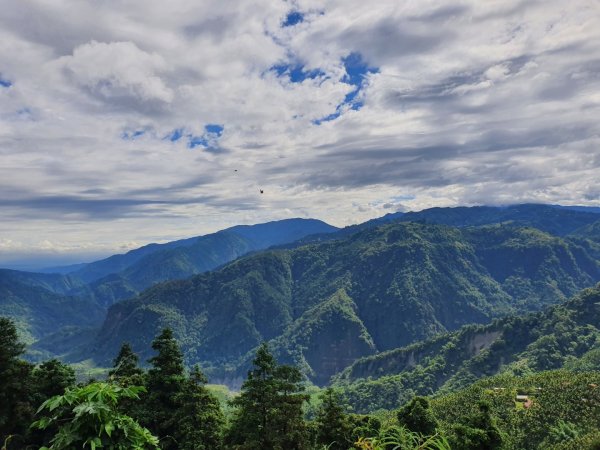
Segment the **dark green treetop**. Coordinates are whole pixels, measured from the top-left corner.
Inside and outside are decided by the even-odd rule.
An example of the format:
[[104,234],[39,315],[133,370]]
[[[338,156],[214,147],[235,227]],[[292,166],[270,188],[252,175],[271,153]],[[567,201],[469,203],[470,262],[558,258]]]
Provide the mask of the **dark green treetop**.
[[438,424],[436,419],[430,407],[428,398],[416,396],[406,405],[399,410],[397,415],[399,423],[405,426],[408,430],[426,435],[433,435],[436,431]]
[[128,379],[141,376],[143,372],[141,368],[138,367],[139,358],[133,351],[129,343],[125,342],[121,347],[118,356],[114,359],[113,368],[109,371],[108,376],[117,379]]

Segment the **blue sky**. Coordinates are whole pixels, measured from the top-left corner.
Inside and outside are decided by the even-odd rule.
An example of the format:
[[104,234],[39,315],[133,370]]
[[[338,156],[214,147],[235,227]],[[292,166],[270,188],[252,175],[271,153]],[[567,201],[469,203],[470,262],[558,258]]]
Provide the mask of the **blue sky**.
[[233,225],[293,217],[316,217],[342,227],[396,210],[443,206],[529,202],[600,205],[600,130],[600,8],[589,0],[559,1],[380,1],[373,4],[351,0],[329,2],[253,0],[241,2],[145,1],[142,8],[134,2],[54,2],[7,0],[0,11],[0,184],[0,264],[30,258],[79,260],[122,251],[144,244],[203,234]]

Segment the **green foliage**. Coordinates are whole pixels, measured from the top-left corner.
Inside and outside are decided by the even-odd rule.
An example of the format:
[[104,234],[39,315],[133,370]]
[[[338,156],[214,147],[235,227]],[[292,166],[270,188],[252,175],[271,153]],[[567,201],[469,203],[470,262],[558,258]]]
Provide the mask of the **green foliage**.
[[[139,387],[123,387],[108,383],[91,383],[86,386],[67,390],[64,395],[52,397],[43,403],[38,412],[46,411],[48,415],[33,423],[31,427],[43,430],[54,425],[58,426],[58,431],[51,441],[50,450],[69,450],[75,448],[88,448],[93,450],[97,448],[118,449],[124,450],[158,448],[158,439],[131,418],[121,413],[118,409],[119,400],[123,398],[136,399],[143,388]],[[48,450],[45,446],[40,450]]]
[[174,417],[177,425],[174,436],[178,450],[219,450],[222,445],[222,431],[225,421],[218,399],[206,388],[206,378],[197,366],[192,369],[189,377],[185,380],[181,394],[177,394],[175,401],[180,405]]
[[133,351],[129,343],[123,343],[118,355],[114,361],[113,365],[113,369],[108,372],[109,377],[116,379],[129,379],[139,377],[141,376],[143,372],[138,366],[139,358]]
[[577,439],[579,437],[580,433],[576,425],[571,423],[560,420],[556,425],[549,428],[549,434],[547,440],[549,443],[556,444],[571,440]]
[[[564,438],[570,433],[576,442],[575,435],[583,437],[600,429],[600,372],[578,373],[561,370],[541,373],[521,377],[505,374],[483,379],[464,389],[432,399],[431,404],[433,412],[440,422],[440,428],[450,435],[454,443],[461,439],[459,448],[468,448],[494,436],[477,430],[491,429],[489,425],[496,427],[503,441],[502,448],[511,449],[535,449],[546,450],[556,445],[556,437],[560,432]],[[532,401],[527,409],[514,401],[517,394],[526,394]],[[489,405],[487,411],[481,412],[480,407],[481,400]]]
[[331,388],[327,388],[321,395],[321,404],[319,408],[315,419],[316,437],[316,443],[325,446],[330,450],[347,450],[355,441],[353,432],[356,425],[348,414],[346,414],[344,406],[339,395]]
[[450,443],[453,448],[458,448],[464,450],[492,450],[502,448],[503,437],[490,410],[491,406],[487,401],[481,400],[478,403],[478,409],[474,414],[465,416],[460,418],[458,423],[452,425],[450,429],[451,433]]
[[302,377],[298,369],[290,366],[278,365],[265,343],[258,348],[253,364],[253,368],[242,386],[240,395],[231,402],[237,408],[226,437],[226,444],[234,449],[245,450],[259,449],[263,450],[301,450],[309,448],[307,428],[303,418],[303,405],[309,398],[303,392]]
[[409,400],[412,394],[429,395],[437,391],[446,392],[462,388],[483,377],[503,372],[524,375],[539,371],[559,368],[564,366],[573,370],[597,370],[600,366],[600,286],[583,291],[567,302],[537,313],[500,319],[487,326],[467,326],[456,332],[439,336],[424,342],[358,360],[336,378],[335,383],[348,403],[357,410],[364,412],[384,408],[390,409]]
[[18,358],[24,351],[24,345],[19,341],[15,324],[9,319],[0,316],[0,443],[10,435],[17,434],[22,435],[25,431],[24,423],[28,420],[32,413],[31,407],[28,401],[28,388],[27,384],[32,368],[31,366]]
[[152,341],[152,348],[158,353],[149,360],[152,366],[147,373],[147,395],[144,399],[144,410],[141,422],[157,434],[161,441],[161,449],[176,449],[178,445],[175,437],[178,425],[176,418],[176,414],[180,406],[179,398],[184,389],[185,380],[183,358],[179,347],[170,329],[166,328]]
[[430,408],[428,398],[416,396],[410,402],[399,410],[397,416],[398,422],[409,430],[415,432],[425,435],[433,435],[436,431],[438,423]]
[[425,436],[415,432],[410,431],[405,428],[401,427],[391,427],[383,429],[375,436],[361,437],[354,444],[356,448],[363,450],[449,450],[456,447],[451,447],[445,437],[438,434],[430,436]]

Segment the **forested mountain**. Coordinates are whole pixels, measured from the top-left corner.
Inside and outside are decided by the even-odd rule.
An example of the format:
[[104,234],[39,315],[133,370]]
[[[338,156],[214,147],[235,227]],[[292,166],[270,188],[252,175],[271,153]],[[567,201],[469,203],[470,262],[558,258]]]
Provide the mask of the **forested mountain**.
[[573,370],[600,370],[600,285],[583,291],[565,303],[550,307],[541,312],[512,316],[496,320],[487,326],[468,325],[456,332],[441,335],[429,340],[358,360],[336,377],[335,383],[343,389],[346,397],[357,409],[361,411],[392,407],[409,399],[414,394],[428,394],[465,387],[477,379],[501,372],[520,375],[564,367]]
[[105,310],[88,297],[75,297],[66,294],[73,288],[81,288],[81,284],[72,278],[59,275],[33,274],[24,272],[5,270],[0,270],[0,316],[11,317],[15,322],[23,340],[30,344],[42,337],[54,332],[65,325],[92,326],[98,326],[104,318]]
[[312,219],[289,219],[248,226],[237,226],[212,234],[164,244],[153,244],[131,251],[124,255],[114,255],[107,259],[90,264],[72,274],[90,282],[90,286],[98,303],[107,306],[117,301],[128,298],[159,282],[186,278],[199,273],[206,272],[248,253],[297,240],[305,236],[317,233],[330,233],[338,229],[321,221]]
[[[62,355],[70,350],[75,351],[85,342],[89,341],[95,333],[90,327],[100,327],[106,313],[106,307],[116,301],[134,296],[140,291],[163,280],[185,278],[191,275],[210,270],[247,253],[300,238],[309,234],[330,232],[338,229],[320,221],[311,219],[290,219],[249,226],[238,226],[213,234],[160,245],[154,244],[90,264],[69,274],[24,272],[4,269],[0,269],[0,316],[13,317],[24,340],[29,344],[39,341],[30,350],[29,355]],[[112,271],[120,272],[104,276]]]
[[582,247],[535,229],[500,225],[462,228],[416,223],[396,223],[367,229],[344,239],[312,244],[286,250],[271,250],[239,259],[216,271],[196,276],[187,280],[165,283],[143,292],[139,297],[113,305],[93,348],[94,357],[100,362],[106,362],[124,340],[130,341],[143,358],[148,355],[150,338],[162,327],[171,326],[180,340],[188,362],[200,362],[214,374],[231,383],[244,374],[249,352],[264,340],[272,340],[276,352],[282,359],[301,365],[314,381],[322,383],[357,357],[395,348],[471,323],[485,323],[493,318],[521,311],[532,310],[561,301],[600,279],[600,265]]
[[532,227],[559,236],[564,236],[585,225],[598,221],[599,217],[598,213],[595,209],[577,210],[562,208],[551,205],[529,204],[521,204],[504,207],[491,207],[487,206],[442,208],[432,208],[417,212],[408,212],[399,217],[398,221],[423,221],[429,223],[435,223],[461,227],[468,226],[475,226],[502,223],[507,225]]
[[496,224],[515,227],[532,227],[559,236],[565,236],[571,233],[581,232],[586,234],[586,226],[600,220],[600,209],[590,207],[565,207],[557,205],[531,204],[519,204],[503,207],[486,206],[464,207],[434,207],[415,212],[402,212],[390,213],[363,223],[346,227],[334,233],[311,235],[287,245],[288,248],[309,243],[345,238],[359,231],[386,223],[393,222],[414,222],[449,225],[458,227],[477,226]]

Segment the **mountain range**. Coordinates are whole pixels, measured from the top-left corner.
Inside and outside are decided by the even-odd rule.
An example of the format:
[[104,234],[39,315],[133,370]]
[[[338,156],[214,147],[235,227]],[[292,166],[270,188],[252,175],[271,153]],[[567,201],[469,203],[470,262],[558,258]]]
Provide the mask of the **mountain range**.
[[[322,384],[357,358],[409,344],[472,323],[487,323],[494,318],[521,312],[534,311],[559,302],[600,280],[600,267],[597,259],[576,242],[532,228],[506,224],[456,227],[403,221],[362,228],[354,234],[332,233],[330,239],[284,249],[275,249],[241,258],[219,269],[184,280],[165,283],[143,292],[137,297],[113,305],[91,351],[97,361],[107,363],[123,341],[129,341],[144,359],[151,355],[149,341],[164,326],[173,328],[183,347],[188,363],[199,363],[217,380],[234,386],[244,376],[254,348],[263,341],[269,341],[281,360],[299,365],[314,382]],[[581,222],[571,225],[572,231],[581,228]]]
[[[412,345],[426,345],[452,333],[459,333],[507,318],[529,316],[563,301],[600,280],[600,215],[596,210],[542,205],[516,205],[508,207],[434,208],[418,212],[396,213],[339,230],[318,220],[294,219],[251,226],[238,226],[209,235],[152,245],[92,263],[55,269],[60,273],[44,274],[0,270],[0,315],[12,316],[29,345],[29,355],[33,360],[57,355],[73,362],[91,357],[99,366],[109,365],[124,341],[130,342],[143,361],[152,355],[150,343],[162,328],[170,326],[180,342],[188,364],[199,363],[214,381],[236,386],[244,378],[256,346],[267,340],[280,360],[300,366],[312,381],[323,386],[331,381],[346,387],[350,399],[353,387],[365,382],[360,376],[349,377],[348,367]],[[434,389],[462,384],[449,379]],[[382,371],[363,375],[379,380]]]

